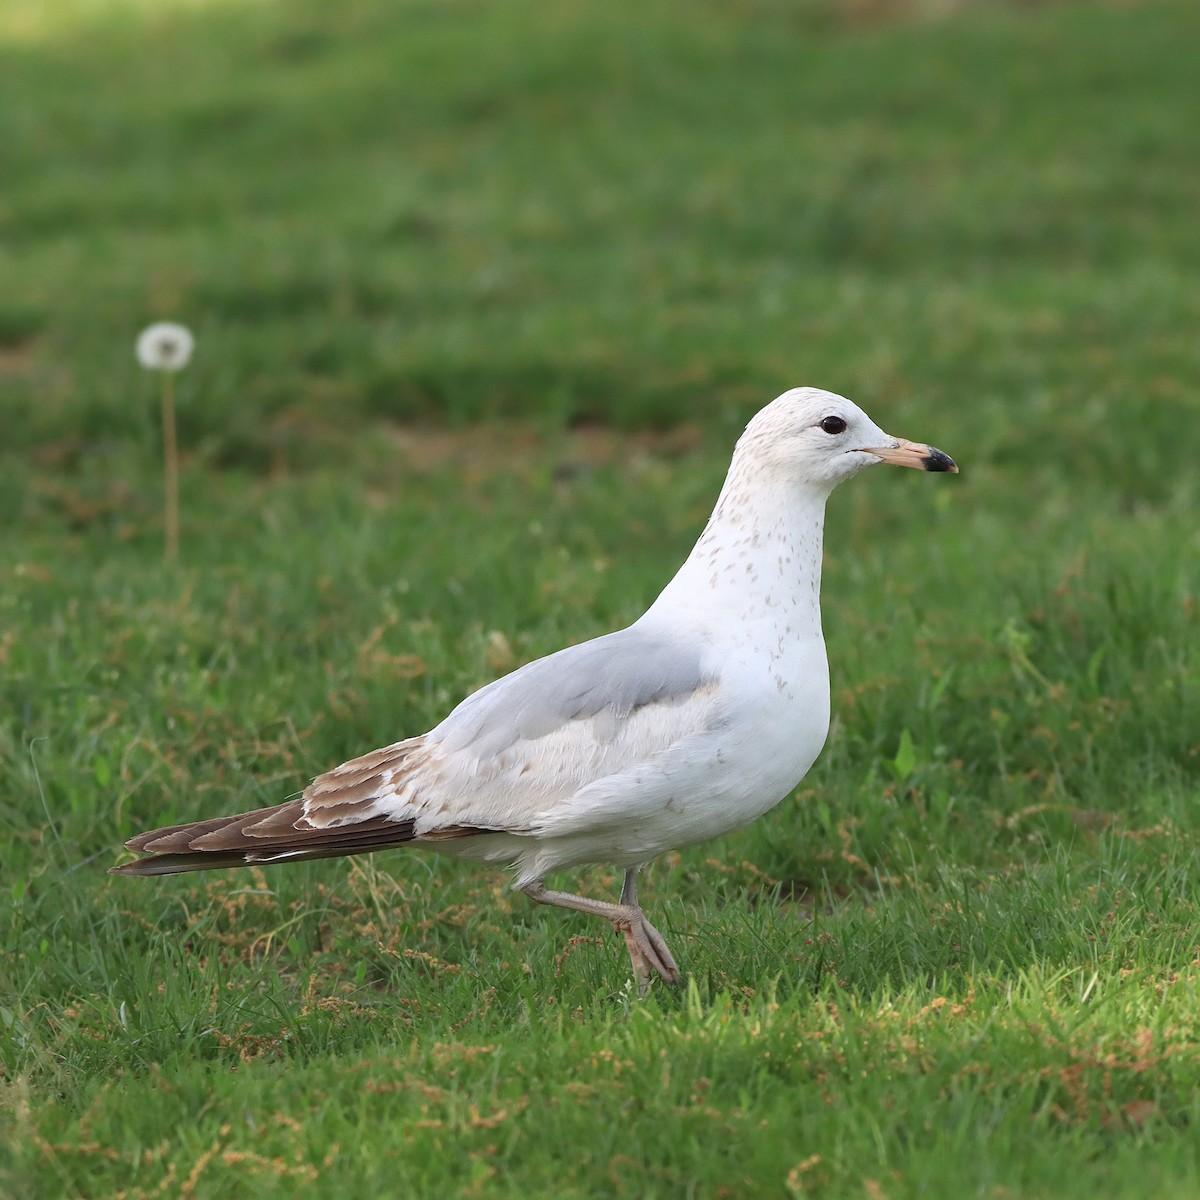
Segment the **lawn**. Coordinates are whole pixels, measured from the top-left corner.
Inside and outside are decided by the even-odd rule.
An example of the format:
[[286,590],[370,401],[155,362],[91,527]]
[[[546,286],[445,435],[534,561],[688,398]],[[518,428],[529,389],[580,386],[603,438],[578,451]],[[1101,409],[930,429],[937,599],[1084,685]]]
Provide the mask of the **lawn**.
[[[844,0],[486,5],[473,0],[65,0],[0,4],[0,1090],[0,1197],[248,1197],[1200,1197],[1200,470],[1198,6],[1187,2],[926,5]],[[802,382],[849,394],[890,432],[939,445],[961,463],[960,478],[874,471],[832,497],[823,590],[835,723],[821,760],[792,796],[745,832],[659,860],[644,876],[641,897],[687,977],[638,1000],[622,943],[599,921],[533,906],[496,870],[415,853],[145,881],[106,875],[138,830],[281,801],[333,763],[431,726],[464,694],[524,661],[634,620],[675,570],[705,522],[740,428],[761,403]],[[183,532],[180,565],[164,565],[157,389],[132,356],[137,331],[154,319],[182,319],[197,333],[196,360],[179,379]],[[610,899],[620,880],[603,866],[555,881]]]

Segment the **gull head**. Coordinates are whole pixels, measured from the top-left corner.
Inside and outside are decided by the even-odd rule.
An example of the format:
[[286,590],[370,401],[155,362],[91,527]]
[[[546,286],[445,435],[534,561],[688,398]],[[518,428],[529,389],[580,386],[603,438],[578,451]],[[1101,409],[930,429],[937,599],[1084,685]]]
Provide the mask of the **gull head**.
[[908,441],[885,433],[859,407],[845,397],[816,388],[794,388],[776,398],[751,420],[738,445],[761,465],[773,468],[793,479],[827,491],[867,466],[885,463],[936,472],[957,472],[958,468],[949,456],[929,444]]

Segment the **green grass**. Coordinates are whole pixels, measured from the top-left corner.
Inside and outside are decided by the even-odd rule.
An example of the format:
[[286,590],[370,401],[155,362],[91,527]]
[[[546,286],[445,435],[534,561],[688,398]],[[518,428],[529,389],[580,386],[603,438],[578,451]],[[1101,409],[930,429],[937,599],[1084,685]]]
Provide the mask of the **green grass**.
[[[741,4],[219,3],[7,0],[0,16],[0,821],[0,1196],[195,1196],[1200,1197],[1200,912],[1200,552],[1195,432],[1200,415],[1200,142],[1195,133],[1195,4],[898,6],[759,0]],[[756,407],[795,382],[844,391],[894,433],[938,443],[964,466],[959,480],[878,470],[833,497],[824,589],[836,722],[823,757],[792,798],[742,834],[671,856],[648,871],[642,897],[688,975],[684,988],[632,997],[624,948],[598,923],[529,905],[498,872],[415,854],[156,881],[107,877],[123,839],[144,827],[276,802],[340,759],[428,727],[465,693],[515,664],[634,619],[682,559],[708,513],[738,428]],[[198,355],[181,383],[183,565],[163,569],[155,389],[132,359],[137,330],[162,317],[194,327]],[[571,880],[597,896],[619,886],[603,866]]]

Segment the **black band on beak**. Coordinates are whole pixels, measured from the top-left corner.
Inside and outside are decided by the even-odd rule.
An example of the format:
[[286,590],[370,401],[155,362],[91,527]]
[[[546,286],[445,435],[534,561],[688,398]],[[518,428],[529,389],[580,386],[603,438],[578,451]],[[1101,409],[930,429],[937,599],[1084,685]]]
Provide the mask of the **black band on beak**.
[[946,454],[937,448],[929,446],[929,452],[921,461],[925,470],[931,472],[945,472],[958,473],[958,468],[954,461]]

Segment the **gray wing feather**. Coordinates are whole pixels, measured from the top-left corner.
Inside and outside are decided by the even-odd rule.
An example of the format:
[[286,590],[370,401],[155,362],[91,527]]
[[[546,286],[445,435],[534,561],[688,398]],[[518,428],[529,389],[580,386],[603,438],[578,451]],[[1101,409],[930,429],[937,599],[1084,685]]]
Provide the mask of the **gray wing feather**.
[[455,709],[428,735],[448,753],[467,749],[482,759],[501,753],[520,740],[537,740],[571,721],[597,718],[598,731],[615,728],[618,721],[644,705],[681,698],[704,684],[699,646],[684,646],[633,626],[555,653],[527,665],[473,693]]

